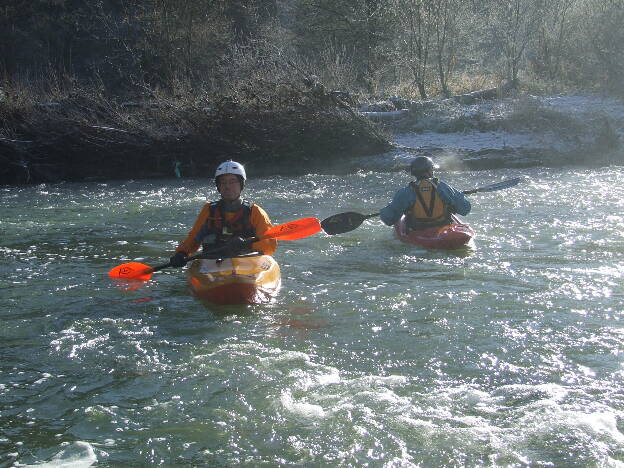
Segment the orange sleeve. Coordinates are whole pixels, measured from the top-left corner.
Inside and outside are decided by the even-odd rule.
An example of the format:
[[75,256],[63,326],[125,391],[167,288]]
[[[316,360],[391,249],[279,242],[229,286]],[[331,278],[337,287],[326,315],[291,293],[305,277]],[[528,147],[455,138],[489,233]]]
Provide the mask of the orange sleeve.
[[[260,206],[254,204],[251,211],[250,222],[254,228],[258,237],[261,237],[268,229],[272,227],[272,224],[268,215]],[[267,255],[271,255],[274,254],[277,248],[277,241],[274,239],[265,239],[252,244],[252,249],[262,252]]]
[[210,211],[210,204],[206,203],[202,209],[195,222],[191,230],[188,234],[185,240],[181,242],[179,246],[176,248],[176,252],[183,252],[189,255],[194,254],[199,248],[201,244],[195,240],[195,237],[198,232],[205,223],[209,215]]

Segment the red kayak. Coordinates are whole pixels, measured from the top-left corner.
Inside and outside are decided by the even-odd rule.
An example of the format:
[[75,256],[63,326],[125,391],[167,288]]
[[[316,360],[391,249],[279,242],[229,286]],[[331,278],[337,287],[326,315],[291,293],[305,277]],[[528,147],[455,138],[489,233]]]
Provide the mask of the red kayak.
[[396,237],[402,242],[422,247],[428,249],[439,249],[452,250],[466,247],[475,235],[474,230],[467,224],[461,222],[458,218],[454,217],[454,223],[417,231],[411,231],[407,229],[406,221],[406,217],[402,216],[400,220],[394,225]]

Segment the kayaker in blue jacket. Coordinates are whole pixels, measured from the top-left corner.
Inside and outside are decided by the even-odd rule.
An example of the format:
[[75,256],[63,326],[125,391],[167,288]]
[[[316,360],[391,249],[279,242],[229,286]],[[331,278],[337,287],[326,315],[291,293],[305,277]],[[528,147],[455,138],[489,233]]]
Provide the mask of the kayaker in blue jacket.
[[410,166],[410,172],[417,178],[406,187],[399,189],[395,194],[392,201],[380,211],[380,218],[387,225],[393,225],[405,214],[407,218],[407,224],[411,230],[420,230],[452,223],[451,215],[456,213],[462,215],[468,214],[471,209],[471,205],[462,192],[433,177],[433,170],[437,167],[431,158],[424,156],[414,158]]

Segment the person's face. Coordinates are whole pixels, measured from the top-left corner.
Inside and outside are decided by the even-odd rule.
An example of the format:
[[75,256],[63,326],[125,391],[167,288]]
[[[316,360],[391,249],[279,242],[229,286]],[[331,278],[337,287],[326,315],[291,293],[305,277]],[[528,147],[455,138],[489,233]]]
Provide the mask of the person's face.
[[217,187],[220,194],[224,201],[233,201],[237,200],[240,196],[241,192],[241,187],[239,177],[233,174],[226,174],[218,177]]

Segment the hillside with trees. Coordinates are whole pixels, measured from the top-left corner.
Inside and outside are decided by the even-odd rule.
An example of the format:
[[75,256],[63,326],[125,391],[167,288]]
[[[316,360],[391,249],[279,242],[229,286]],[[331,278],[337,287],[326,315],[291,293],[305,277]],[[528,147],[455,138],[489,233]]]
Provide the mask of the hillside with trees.
[[0,9],[0,184],[172,175],[174,166],[187,175],[205,175],[220,159],[235,157],[260,170],[269,166],[272,172],[297,170],[324,159],[382,152],[391,146],[385,130],[357,113],[356,106],[392,95],[417,102],[506,85],[536,93],[579,91],[624,96],[624,2],[620,0],[293,0],[102,0],[91,2],[73,0],[5,0]]

